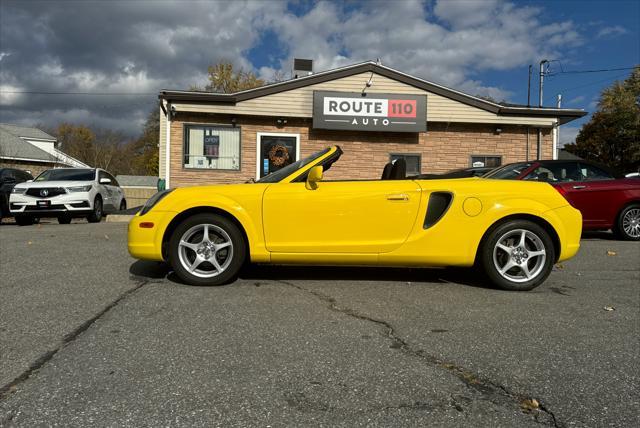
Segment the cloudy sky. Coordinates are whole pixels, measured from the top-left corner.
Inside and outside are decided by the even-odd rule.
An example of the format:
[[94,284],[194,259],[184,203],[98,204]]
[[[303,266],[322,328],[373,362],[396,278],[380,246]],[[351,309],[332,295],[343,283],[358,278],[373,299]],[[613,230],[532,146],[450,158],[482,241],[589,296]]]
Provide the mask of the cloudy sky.
[[[545,105],[555,105],[556,94],[562,93],[564,107],[594,109],[599,91],[617,78],[624,78],[629,71],[572,74],[559,72],[624,68],[640,63],[640,1],[583,1],[417,0],[376,2],[346,1],[182,1],[160,0],[99,1],[71,1],[0,0],[0,122],[54,125],[63,121],[88,124],[120,130],[132,136],[139,132],[147,113],[155,106],[159,89],[186,89],[192,85],[205,83],[207,65],[226,59],[269,80],[277,70],[289,75],[293,57],[313,58],[316,72],[379,57],[387,66],[473,94],[485,95],[512,102],[527,103],[527,66],[544,58],[553,59],[545,88]],[[583,121],[562,128],[561,139],[572,139]]]

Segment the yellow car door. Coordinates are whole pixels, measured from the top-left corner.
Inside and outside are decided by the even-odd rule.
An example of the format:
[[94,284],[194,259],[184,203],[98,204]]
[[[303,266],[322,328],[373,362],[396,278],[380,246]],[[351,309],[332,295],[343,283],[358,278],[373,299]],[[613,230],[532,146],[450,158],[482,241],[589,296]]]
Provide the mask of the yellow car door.
[[288,253],[379,253],[392,251],[400,246],[407,238],[416,220],[420,203],[421,189],[416,182],[409,180],[381,180],[377,181],[351,181],[319,182],[315,190],[306,189],[305,183],[276,183],[269,186],[263,195],[263,218],[265,241],[269,251]]

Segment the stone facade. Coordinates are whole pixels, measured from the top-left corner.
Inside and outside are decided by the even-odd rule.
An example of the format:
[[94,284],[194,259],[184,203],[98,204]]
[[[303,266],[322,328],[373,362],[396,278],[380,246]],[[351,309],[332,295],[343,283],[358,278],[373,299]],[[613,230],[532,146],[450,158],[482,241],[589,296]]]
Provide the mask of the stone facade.
[[[344,152],[341,158],[325,175],[326,179],[378,179],[391,153],[421,154],[421,173],[441,173],[452,169],[469,167],[472,155],[502,156],[502,164],[536,158],[537,129],[529,128],[529,148],[527,152],[527,127],[515,125],[500,125],[501,132],[496,132],[497,125],[429,122],[425,133],[415,134],[314,130],[309,119],[288,118],[285,126],[277,126],[273,117],[235,116],[236,124],[241,130],[241,166],[239,171],[228,171],[197,169],[186,169],[182,166],[184,129],[184,124],[230,125],[232,116],[215,114],[179,113],[171,122],[170,187],[176,187],[214,183],[237,183],[256,178],[257,146],[257,132],[300,134],[300,156],[303,157],[331,145],[340,145]],[[552,128],[543,128],[542,159],[552,159]]]

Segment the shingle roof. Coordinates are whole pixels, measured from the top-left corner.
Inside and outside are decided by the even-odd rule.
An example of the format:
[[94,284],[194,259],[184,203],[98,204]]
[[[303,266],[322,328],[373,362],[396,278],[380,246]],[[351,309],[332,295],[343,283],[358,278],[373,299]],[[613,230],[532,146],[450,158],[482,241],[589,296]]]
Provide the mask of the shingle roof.
[[36,128],[17,125],[12,124],[0,123],[0,129],[2,129],[17,137],[30,138],[35,139],[56,140],[56,138],[48,134],[41,130]]
[[[55,162],[58,160],[55,157],[28,142],[23,140],[10,131],[9,129],[14,130],[21,127],[15,127],[2,124],[0,127],[0,157],[11,158],[17,158],[34,160],[48,162]],[[41,137],[26,137],[29,138],[43,138]],[[41,131],[40,131],[44,135],[49,135]],[[35,132],[30,135],[36,135]],[[48,136],[50,138],[54,137]]]
[[154,176],[147,176],[125,175],[119,175],[115,178],[121,186],[157,187],[158,177]]

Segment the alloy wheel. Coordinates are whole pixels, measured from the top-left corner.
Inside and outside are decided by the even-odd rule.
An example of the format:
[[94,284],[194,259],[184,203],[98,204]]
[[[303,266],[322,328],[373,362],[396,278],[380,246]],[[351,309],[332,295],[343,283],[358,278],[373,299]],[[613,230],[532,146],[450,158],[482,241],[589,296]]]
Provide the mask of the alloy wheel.
[[544,269],[547,253],[543,242],[539,236],[529,230],[521,229],[514,229],[503,234],[496,243],[493,250],[493,259],[494,265],[497,271],[501,276],[509,281],[520,283],[529,281],[537,277]]
[[180,263],[189,273],[202,278],[211,278],[219,275],[227,269],[233,258],[233,245],[230,236],[225,230],[218,226],[211,224],[199,224],[188,229],[180,238],[178,252]]
[[624,216],[622,220],[622,227],[624,231],[627,235],[631,237],[636,238],[640,237],[640,208],[632,208],[627,211]]

